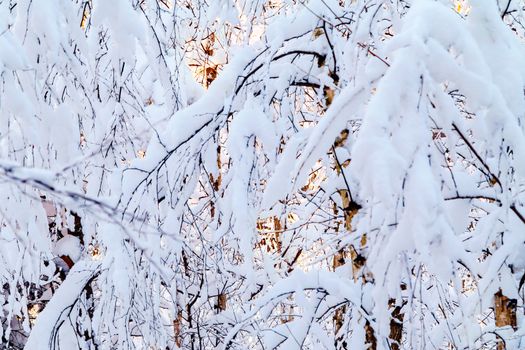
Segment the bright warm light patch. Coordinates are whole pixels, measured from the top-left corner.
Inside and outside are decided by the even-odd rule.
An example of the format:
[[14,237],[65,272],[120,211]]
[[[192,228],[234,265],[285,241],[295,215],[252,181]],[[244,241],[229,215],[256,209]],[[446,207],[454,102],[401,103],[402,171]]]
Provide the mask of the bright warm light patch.
[[101,260],[103,256],[100,247],[97,245],[90,245],[88,249],[89,254],[91,255],[91,259],[97,261]]
[[80,24],[80,28],[83,30],[85,30],[88,24],[91,14],[91,1],[87,2],[85,2],[84,7],[82,12],[82,16]]
[[292,224],[296,222],[297,220],[298,222],[299,216],[294,213],[290,213],[287,215],[288,223]]
[[273,217],[261,218],[257,219],[257,230],[261,238],[259,242],[260,246],[265,247],[267,253],[280,253],[281,249],[281,238],[282,228],[281,223],[278,217],[272,216]]
[[39,304],[33,304],[28,307],[28,311],[29,319],[31,325],[35,325],[34,324],[39,313],[41,308]]
[[470,12],[470,8],[468,0],[454,0],[454,8],[456,12],[462,15],[466,15]]

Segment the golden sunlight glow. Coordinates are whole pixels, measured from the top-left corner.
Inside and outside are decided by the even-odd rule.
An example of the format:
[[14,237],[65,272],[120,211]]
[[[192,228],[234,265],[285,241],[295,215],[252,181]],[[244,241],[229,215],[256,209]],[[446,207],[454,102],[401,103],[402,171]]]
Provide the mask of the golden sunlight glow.
[[309,175],[307,182],[301,189],[302,191],[307,192],[313,192],[317,191],[320,187],[320,186],[326,179],[325,169],[324,168],[321,161],[317,161],[314,169]]
[[90,8],[89,3],[86,3],[83,10],[82,17],[80,25],[81,29],[86,29],[87,24],[90,16]]
[[40,304],[30,304],[32,305],[28,306],[28,311],[29,319],[31,326],[33,326],[39,313],[41,309]]
[[289,213],[287,217],[287,219],[288,223],[292,224],[298,221],[299,219],[298,215],[297,215],[294,213]]
[[88,253],[91,255],[91,259],[96,261],[100,261],[102,259],[103,255],[99,246],[97,245],[90,245],[88,249]]
[[264,218],[257,220],[257,230],[259,233],[260,240],[259,241],[259,246],[266,248],[266,253],[279,253],[281,250],[281,238],[282,228],[281,223],[278,217],[274,216],[270,217]]
[[468,0],[454,0],[454,8],[456,12],[462,15],[468,15],[468,14],[470,11],[470,6]]

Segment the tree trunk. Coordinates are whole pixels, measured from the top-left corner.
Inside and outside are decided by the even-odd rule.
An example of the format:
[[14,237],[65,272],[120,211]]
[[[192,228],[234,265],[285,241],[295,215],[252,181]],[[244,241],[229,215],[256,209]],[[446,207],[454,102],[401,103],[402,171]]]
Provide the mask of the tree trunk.
[[[496,327],[506,327],[510,326],[515,331],[517,328],[517,322],[516,313],[517,301],[514,299],[510,299],[504,295],[500,289],[495,295],[494,302],[495,308],[495,321]],[[504,340],[500,338],[497,342],[497,350],[508,350]]]
[[[346,234],[350,234],[352,230],[351,222],[353,218],[361,207],[353,201],[349,188],[337,190],[341,198],[344,218],[344,226]],[[344,324],[344,316],[346,312],[346,306],[342,306],[335,311],[334,318],[335,345],[336,349],[347,349],[347,345],[342,334],[337,336]],[[350,164],[350,160],[345,160],[341,163],[337,157],[336,148],[340,147],[344,145],[349,135],[349,129],[344,129],[336,139],[332,149],[334,157],[336,161],[336,172],[344,177],[343,168]],[[352,274],[355,281],[356,281],[364,263],[364,259],[356,251],[353,246],[350,246],[350,256],[352,264]],[[340,266],[345,265],[345,257],[347,254],[346,249],[342,248],[334,255],[333,262],[333,266],[334,272]],[[376,342],[373,329],[367,321],[365,328],[367,343],[371,344],[370,349],[376,350]],[[337,206],[334,206],[334,214],[336,217],[338,213]],[[335,229],[338,231],[338,225]]]
[[182,311],[178,309],[177,314],[177,315],[174,321],[173,322],[175,341],[176,346],[179,348],[181,347],[181,336],[182,316]]
[[390,340],[390,350],[400,350],[400,346],[402,338],[403,322],[404,314],[401,312],[402,306],[395,306],[395,299],[390,299],[389,303],[391,307],[395,307],[394,308],[391,314],[390,328],[390,332],[389,336]]
[[[335,341],[334,342],[335,347],[337,350],[342,349],[347,349],[347,344],[344,340],[344,334],[338,335],[342,328],[344,324],[344,317],[347,309],[345,305],[337,308],[333,317]],[[334,255],[332,265],[334,271],[339,267],[345,265],[345,252],[344,248],[342,248]],[[343,203],[343,207],[345,207],[345,198],[349,198],[347,190],[339,190]],[[347,218],[346,211],[344,215],[345,219],[345,228],[350,228],[350,222]],[[338,210],[337,205],[334,204],[334,216],[338,216]],[[339,230],[339,223],[337,223],[335,229],[337,233]]]

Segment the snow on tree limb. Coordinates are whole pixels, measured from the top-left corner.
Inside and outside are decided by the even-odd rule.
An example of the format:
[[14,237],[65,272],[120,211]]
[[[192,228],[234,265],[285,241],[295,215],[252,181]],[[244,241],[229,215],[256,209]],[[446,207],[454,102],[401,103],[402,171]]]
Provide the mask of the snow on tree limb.
[[100,0],[0,0],[0,324],[0,348],[21,349],[390,349],[523,349],[525,264],[523,231],[525,222],[525,90],[524,5],[518,0],[388,0],[384,1],[294,0],[119,0],[112,2]]

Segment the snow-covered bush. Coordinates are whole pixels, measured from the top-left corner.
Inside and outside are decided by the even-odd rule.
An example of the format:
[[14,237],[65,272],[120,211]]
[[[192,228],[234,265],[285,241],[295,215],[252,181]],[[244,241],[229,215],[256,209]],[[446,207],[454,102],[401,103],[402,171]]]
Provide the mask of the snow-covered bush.
[[524,349],[525,219],[525,89],[524,2],[516,0],[340,0],[46,0],[0,0],[0,296],[1,348],[25,349]]

